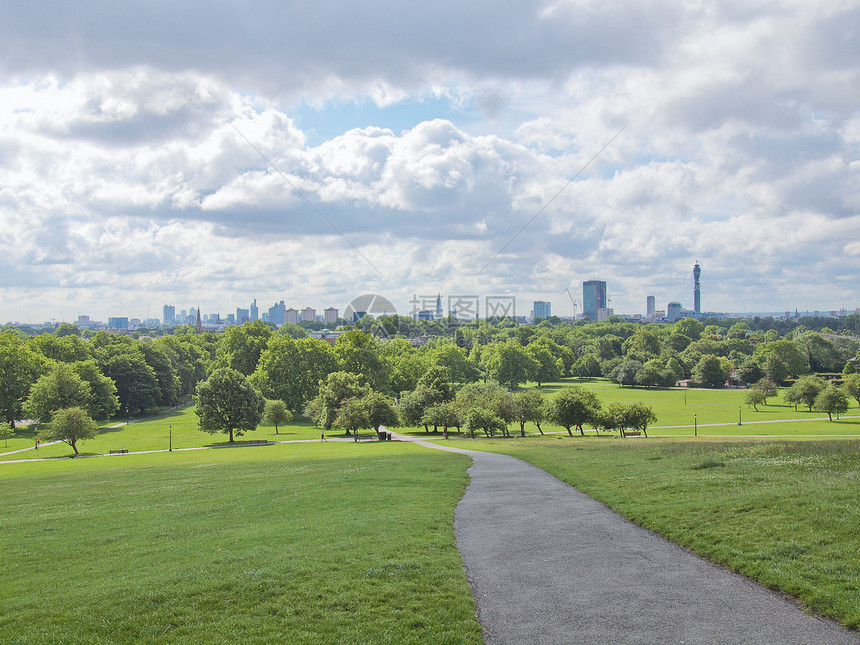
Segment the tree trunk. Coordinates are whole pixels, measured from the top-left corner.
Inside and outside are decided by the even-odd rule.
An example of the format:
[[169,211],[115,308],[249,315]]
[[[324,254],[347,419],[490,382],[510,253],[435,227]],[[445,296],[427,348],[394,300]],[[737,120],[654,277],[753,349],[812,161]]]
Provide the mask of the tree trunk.
[[521,436],[524,437],[525,437],[524,428],[525,421],[520,421],[521,431]]
[[229,430],[229,442],[232,443],[234,442],[234,437],[233,430],[231,427]]
[[279,434],[278,429],[278,424],[274,424],[276,425],[276,435],[278,435]]
[[644,426],[642,429],[643,433],[646,438],[648,437],[646,428]]
[[535,424],[541,435],[545,435],[544,434],[539,423],[535,422]]
[[71,441],[71,446],[73,449],[76,456],[77,454],[78,456],[79,452],[76,446],[76,440],[74,437]]
[[581,436],[584,436],[584,430],[582,425],[579,425],[578,428],[581,434]]
[[574,436],[573,435],[571,431],[571,429],[568,425],[566,428],[570,437]]

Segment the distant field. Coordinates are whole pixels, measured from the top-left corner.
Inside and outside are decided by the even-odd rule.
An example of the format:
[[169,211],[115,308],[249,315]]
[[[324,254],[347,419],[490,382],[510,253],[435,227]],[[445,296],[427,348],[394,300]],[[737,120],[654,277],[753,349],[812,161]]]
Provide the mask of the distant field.
[[[757,411],[743,403],[745,390],[723,389],[715,390],[621,387],[604,379],[581,380],[573,378],[543,385],[540,389],[549,399],[565,387],[574,386],[594,390],[603,404],[615,402],[643,402],[653,407],[658,419],[653,428],[649,428],[648,434],[656,436],[692,436],[697,426],[699,436],[775,435],[795,436],[806,435],[860,435],[860,408],[852,398],[848,412],[842,419],[829,421],[825,413],[811,412],[803,405],[796,410],[782,400],[782,392],[769,400],[769,405],[759,406]],[[548,423],[542,425],[544,432],[564,432],[563,428]],[[535,426],[530,423],[526,425],[526,432],[538,434]],[[413,434],[424,434],[423,427],[409,430]],[[511,424],[511,432],[519,433],[519,424]],[[775,421],[792,421],[788,423],[772,423]],[[739,416],[742,425],[738,425]]]
[[[228,437],[224,434],[208,434],[198,429],[198,418],[194,411],[194,405],[180,410],[166,413],[150,420],[135,422],[115,428],[103,428],[98,437],[79,443],[80,454],[103,454],[123,447],[131,451],[167,450],[170,444],[171,426],[173,449],[228,444]],[[238,437],[237,441],[252,439],[265,439],[275,441],[283,441],[301,439],[320,439],[320,431],[310,422],[300,419],[286,425],[279,425],[277,435],[274,426],[261,425],[255,430]],[[38,452],[33,450],[0,458],[10,459],[57,457],[74,455],[73,450],[66,443],[41,447]],[[18,440],[10,440],[7,450],[0,441],[0,454],[19,448],[33,447],[35,435],[31,430],[21,430]],[[345,436],[343,432],[327,432],[327,437]]]
[[453,512],[467,482],[468,458],[389,442],[378,444],[291,444],[256,448],[134,455],[111,459],[87,459],[9,464],[0,467],[0,580],[0,642],[11,643],[481,643],[481,629],[453,535]]
[[[749,440],[575,440],[557,436],[543,439],[482,441],[476,446],[483,450],[506,453],[531,462],[637,522],[698,553],[766,585],[798,597],[810,610],[836,618],[856,630],[860,623],[860,440],[777,441]],[[457,446],[476,442],[454,441]]]

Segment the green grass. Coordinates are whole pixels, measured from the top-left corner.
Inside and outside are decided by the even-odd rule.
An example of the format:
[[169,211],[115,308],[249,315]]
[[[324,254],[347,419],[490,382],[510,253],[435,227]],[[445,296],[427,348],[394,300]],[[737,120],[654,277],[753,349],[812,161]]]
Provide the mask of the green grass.
[[[172,445],[174,449],[229,444],[227,434],[209,434],[198,429],[198,418],[192,405],[180,410],[168,412],[151,419],[137,421],[114,428],[104,426],[96,438],[78,443],[78,448],[82,455],[104,454],[123,447],[130,451],[167,450],[170,445],[170,435],[172,427]],[[261,425],[256,430],[248,432],[235,440],[262,439],[277,441],[320,439],[320,430],[307,420],[299,419],[288,424],[279,426],[277,434],[274,426]],[[47,446],[43,445],[38,451],[32,450],[7,456],[0,459],[25,459],[72,456],[74,452],[66,443]],[[19,448],[30,448],[34,446],[35,433],[29,428],[16,431],[17,440],[10,439],[9,449],[0,447],[0,454]],[[345,433],[338,431],[326,432],[327,438],[342,437]],[[17,442],[13,448],[13,440]]]
[[[760,406],[758,411],[743,403],[746,390],[722,389],[716,390],[621,387],[605,379],[571,379],[545,384],[539,389],[550,399],[564,387],[577,386],[595,391],[603,404],[615,402],[644,402],[653,408],[659,420],[648,431],[649,435],[662,436],[692,436],[697,425],[699,436],[791,436],[860,435],[860,418],[844,418],[830,422],[824,412],[810,412],[804,405],[795,410],[793,405],[786,404],[782,399],[783,388],[778,396],[769,399],[769,405]],[[846,416],[860,416],[860,408],[852,398]],[[545,432],[564,432],[563,428],[547,423],[541,425]],[[407,430],[411,434],[424,435],[423,427]],[[526,426],[526,433],[537,433],[535,426],[529,422]],[[519,423],[510,425],[511,434],[519,434]],[[741,425],[737,425],[740,407]]]
[[134,455],[129,456],[0,465],[0,551],[3,555],[0,571],[0,643],[419,643],[481,643],[481,630],[453,536],[453,511],[467,481],[468,458],[388,442],[380,444],[289,444],[257,448]]
[[[563,437],[521,440],[486,440],[477,445],[480,449],[510,454],[535,464],[642,525],[702,555],[766,585],[797,597],[812,611],[835,618],[856,630],[860,623],[860,440],[777,441],[663,440],[575,439]],[[474,443],[463,440],[454,445]]]

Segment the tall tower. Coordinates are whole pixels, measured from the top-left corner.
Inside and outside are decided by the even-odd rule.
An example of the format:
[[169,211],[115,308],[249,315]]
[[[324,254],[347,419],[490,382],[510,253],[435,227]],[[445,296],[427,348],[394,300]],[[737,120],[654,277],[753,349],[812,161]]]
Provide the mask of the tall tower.
[[697,314],[701,314],[700,285],[700,280],[701,270],[698,261],[694,266],[693,272],[694,282],[694,312]]
[[435,320],[441,320],[443,316],[442,303],[441,294],[437,294]]
[[583,282],[583,316],[596,321],[598,318],[598,313],[600,309],[605,309],[607,301],[606,294],[606,282],[598,280],[590,280]]

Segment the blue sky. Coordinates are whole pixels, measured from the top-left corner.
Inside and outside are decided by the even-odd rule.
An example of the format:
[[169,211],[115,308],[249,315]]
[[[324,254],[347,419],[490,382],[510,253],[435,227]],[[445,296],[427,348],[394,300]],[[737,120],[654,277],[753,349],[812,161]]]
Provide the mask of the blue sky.
[[164,304],[225,314],[256,299],[262,309],[282,300],[289,306],[340,307],[362,293],[381,293],[405,313],[414,294],[515,296],[526,315],[533,300],[550,300],[556,314],[570,315],[569,288],[579,300],[583,279],[605,279],[616,312],[644,312],[646,295],[692,307],[692,265],[702,264],[703,308],[718,311],[828,310],[860,306],[860,2],[691,2],[599,3],[588,0],[407,4],[388,1],[295,3],[97,3],[8,6],[0,31],[0,321],[155,316]]

